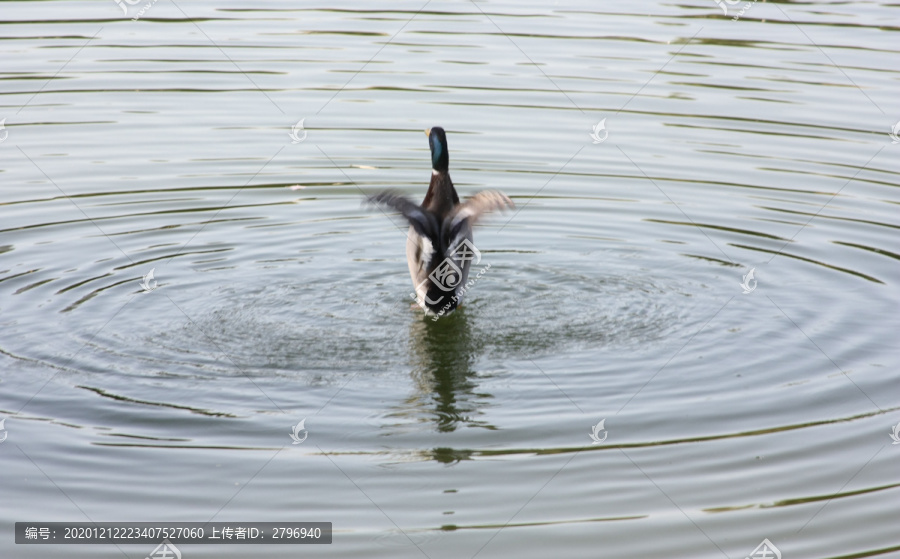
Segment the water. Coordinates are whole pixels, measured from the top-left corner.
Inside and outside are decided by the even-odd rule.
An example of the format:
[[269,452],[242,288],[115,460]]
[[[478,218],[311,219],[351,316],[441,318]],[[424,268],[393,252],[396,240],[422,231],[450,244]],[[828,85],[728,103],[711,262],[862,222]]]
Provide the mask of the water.
[[[699,0],[690,4],[452,2],[315,5],[158,2],[133,22],[141,6],[59,1],[4,3],[1,113],[8,135],[0,147],[0,417],[4,417],[0,543],[2,557],[147,557],[153,545],[23,546],[12,543],[16,521],[333,521],[335,543],[324,547],[181,545],[184,557],[374,557],[540,557],[563,550],[567,557],[747,557],[766,538],[787,558],[897,556],[898,451],[890,436],[898,420],[898,150],[888,133],[899,117],[898,6],[887,2],[723,5]],[[462,197],[489,187],[509,193],[519,209],[490,219],[474,233],[485,271],[462,310],[435,323],[410,306],[403,224],[361,204],[364,195],[391,187],[421,199],[430,176],[425,127],[448,129],[452,176]],[[291,428],[305,418],[308,439],[292,445]]]

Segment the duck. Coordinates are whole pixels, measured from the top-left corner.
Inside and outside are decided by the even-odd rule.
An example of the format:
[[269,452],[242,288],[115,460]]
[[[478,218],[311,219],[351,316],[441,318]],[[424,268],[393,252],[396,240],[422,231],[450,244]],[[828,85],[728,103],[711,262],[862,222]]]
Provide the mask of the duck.
[[451,313],[459,307],[466,292],[470,287],[468,278],[473,259],[480,262],[480,251],[474,246],[473,227],[487,213],[515,208],[513,201],[502,192],[491,190],[481,191],[461,203],[449,173],[449,151],[445,129],[435,126],[425,131],[430,147],[432,166],[431,180],[424,199],[420,205],[396,191],[387,190],[368,197],[368,202],[387,210],[398,212],[409,222],[406,246],[407,265],[416,292],[411,294],[426,314],[436,318]]

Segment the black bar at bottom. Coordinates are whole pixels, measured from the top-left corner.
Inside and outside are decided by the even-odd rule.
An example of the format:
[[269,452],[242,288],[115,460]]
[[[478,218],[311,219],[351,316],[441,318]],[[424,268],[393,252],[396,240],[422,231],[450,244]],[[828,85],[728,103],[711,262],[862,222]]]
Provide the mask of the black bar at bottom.
[[157,544],[166,540],[174,544],[332,544],[332,522],[249,522],[245,523],[227,522],[173,522],[169,523],[151,522],[15,522],[15,544]]

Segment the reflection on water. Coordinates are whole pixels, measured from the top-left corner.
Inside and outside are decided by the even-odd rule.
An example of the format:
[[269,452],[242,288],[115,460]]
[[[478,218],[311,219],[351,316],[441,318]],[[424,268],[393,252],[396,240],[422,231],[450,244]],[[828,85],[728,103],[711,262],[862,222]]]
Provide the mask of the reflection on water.
[[478,392],[477,373],[473,368],[477,356],[481,354],[482,344],[473,336],[465,308],[460,309],[436,321],[423,316],[410,321],[410,331],[411,375],[421,399],[428,401],[428,405],[434,408],[433,415],[438,431],[445,432],[453,431],[460,425],[495,429],[488,422],[476,418],[484,413],[480,410],[492,396],[483,392]]

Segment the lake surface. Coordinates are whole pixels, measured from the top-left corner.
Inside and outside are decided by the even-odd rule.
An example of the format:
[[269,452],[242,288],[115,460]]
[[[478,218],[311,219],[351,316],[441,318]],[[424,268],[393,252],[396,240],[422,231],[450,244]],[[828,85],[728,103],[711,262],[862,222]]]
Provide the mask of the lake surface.
[[[27,521],[333,522],[334,543],[310,546],[182,545],[183,559],[259,557],[481,558],[496,557],[775,557],[765,540],[785,558],[898,557],[899,427],[900,144],[889,135],[900,116],[900,5],[886,0],[848,3],[484,2],[313,3],[163,2],[133,5],[108,2],[3,2],[0,67],[0,400],[0,556],[20,558],[148,557],[154,545],[15,545],[12,524]],[[489,217],[474,233],[483,273],[460,311],[433,322],[411,305],[404,223],[362,203],[364,196],[390,187],[420,200],[431,177],[425,129],[437,124],[448,130],[451,174],[462,197],[490,187],[512,196],[518,209]]]

